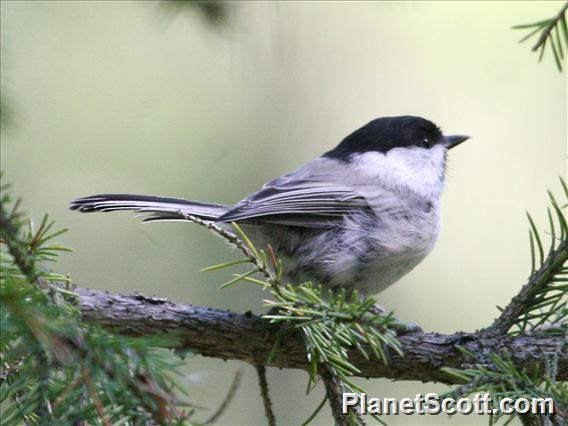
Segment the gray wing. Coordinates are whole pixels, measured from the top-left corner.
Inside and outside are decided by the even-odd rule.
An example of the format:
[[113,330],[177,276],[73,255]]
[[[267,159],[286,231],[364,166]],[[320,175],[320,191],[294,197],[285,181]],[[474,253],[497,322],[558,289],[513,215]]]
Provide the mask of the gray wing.
[[323,227],[338,226],[345,216],[364,210],[373,213],[366,199],[352,188],[311,176],[303,176],[298,173],[292,173],[276,179],[267,184],[258,192],[241,201],[225,214],[216,220],[224,222],[240,221],[272,223],[305,227]]

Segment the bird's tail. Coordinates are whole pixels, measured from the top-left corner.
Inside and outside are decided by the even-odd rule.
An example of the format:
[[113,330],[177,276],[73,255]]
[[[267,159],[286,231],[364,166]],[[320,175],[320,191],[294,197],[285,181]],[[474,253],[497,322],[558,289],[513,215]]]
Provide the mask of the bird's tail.
[[187,215],[197,216],[202,219],[209,220],[215,220],[230,210],[229,206],[185,200],[181,199],[163,197],[128,194],[101,194],[75,199],[70,204],[70,209],[82,212],[104,212],[124,210],[130,210],[148,214],[143,221],[145,222],[156,221],[187,220]]

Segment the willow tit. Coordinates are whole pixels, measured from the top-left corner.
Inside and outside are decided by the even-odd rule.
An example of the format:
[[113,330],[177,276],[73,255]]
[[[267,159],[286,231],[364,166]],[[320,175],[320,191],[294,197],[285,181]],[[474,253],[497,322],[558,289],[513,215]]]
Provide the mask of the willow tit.
[[143,221],[186,220],[184,215],[191,215],[221,224],[236,222],[246,227],[245,232],[257,247],[271,246],[283,263],[284,281],[292,283],[315,282],[332,289],[356,290],[367,295],[382,291],[416,267],[432,249],[439,235],[441,218],[440,198],[443,190],[447,151],[466,140],[469,136],[444,136],[436,125],[423,118],[411,116],[377,118],[346,137],[333,149],[296,170],[268,182],[260,190],[232,206],[153,196],[122,194],[101,194],[77,199],[71,202],[70,208],[82,212],[132,210],[150,214]]

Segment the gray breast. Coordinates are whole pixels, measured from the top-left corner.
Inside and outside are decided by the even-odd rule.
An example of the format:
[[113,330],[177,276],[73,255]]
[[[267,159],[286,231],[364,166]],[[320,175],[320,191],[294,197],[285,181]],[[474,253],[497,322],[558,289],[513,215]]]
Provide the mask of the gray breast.
[[314,229],[279,225],[264,225],[251,229],[253,241],[261,247],[269,242],[283,262],[286,281],[293,284],[309,281],[321,284],[333,289],[344,287],[349,290],[356,289],[364,293],[372,294],[382,290],[399,279],[411,270],[429,253],[438,235],[438,211],[432,206],[415,215],[407,208],[405,213],[400,210],[390,213],[384,212],[380,218],[372,214],[365,213],[355,214],[346,217],[340,226]]

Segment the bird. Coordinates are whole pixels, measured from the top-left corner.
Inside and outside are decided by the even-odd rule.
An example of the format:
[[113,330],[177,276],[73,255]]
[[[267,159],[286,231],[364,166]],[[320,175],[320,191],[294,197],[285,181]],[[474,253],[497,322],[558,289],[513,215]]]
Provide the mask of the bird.
[[441,198],[444,187],[448,151],[470,138],[462,135],[444,135],[438,126],[427,119],[415,116],[397,116],[376,118],[347,136],[334,148],[291,172],[269,181],[259,190],[232,206],[167,197],[113,193],[95,195],[74,199],[69,208],[83,212],[103,212],[129,210],[146,213],[145,222],[189,220],[193,216],[228,228],[233,222],[239,224],[256,247],[270,246],[283,265],[282,280],[289,284],[316,283],[334,292],[342,290],[369,296],[381,292],[414,269],[432,250],[440,234],[441,220]]

